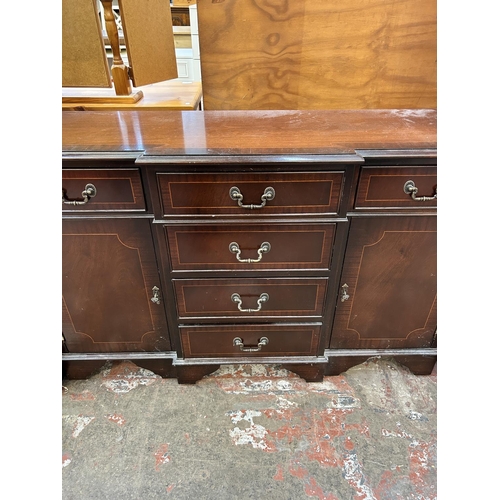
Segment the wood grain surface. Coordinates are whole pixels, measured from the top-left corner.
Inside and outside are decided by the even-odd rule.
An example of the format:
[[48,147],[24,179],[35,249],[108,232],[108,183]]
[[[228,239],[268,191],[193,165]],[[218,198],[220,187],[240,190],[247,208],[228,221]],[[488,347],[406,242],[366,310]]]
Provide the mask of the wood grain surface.
[[[204,226],[200,225],[164,226],[164,236],[168,241],[173,271],[210,270],[230,270],[237,272],[256,270],[260,271],[293,270],[329,270],[332,246],[337,224],[319,224],[309,223],[305,225],[267,224],[256,224],[246,223],[242,225],[233,225],[229,224]],[[241,249],[242,259],[258,257],[258,250],[263,242],[268,242],[271,248],[258,263],[239,262],[235,254],[230,251],[229,244],[235,241]]]
[[198,7],[200,46],[205,109],[347,109],[384,108],[436,108],[436,51],[437,41],[436,0],[303,0],[299,1],[277,0],[199,0]]
[[[220,325],[192,326],[183,325],[179,328],[185,358],[196,357],[238,357],[245,356],[252,357],[275,356],[312,356],[317,354],[320,324],[316,323],[305,323],[301,324],[270,324],[266,325],[246,324],[235,327],[235,325]],[[263,336],[268,337],[269,343],[258,352],[242,352],[238,347],[233,345],[233,340],[236,336],[241,338],[245,346],[255,347]]]
[[62,93],[63,97],[62,110],[91,110],[95,111],[102,110],[135,110],[139,109],[146,110],[195,110],[199,107],[202,95],[202,87],[200,82],[185,82],[178,79],[174,79],[143,86],[134,89],[135,94],[140,94],[138,99],[126,99],[122,96],[115,96],[114,89],[84,89],[77,93],[77,88],[65,88]]
[[381,216],[352,218],[349,239],[340,283],[348,285],[348,300],[338,299],[335,319],[330,348],[373,348],[377,349],[430,347],[437,327],[437,306],[436,302],[437,280],[436,216],[414,216],[402,217]]
[[259,210],[259,215],[278,215],[287,213],[316,214],[338,214],[343,181],[343,172],[311,174],[306,179],[301,173],[259,174],[255,173],[241,174],[179,174],[159,173],[157,178],[161,195],[162,213],[166,215],[207,214],[241,214],[242,210],[236,201],[230,197],[229,193],[233,186],[238,188],[243,199],[243,205],[260,204],[267,185],[274,190],[274,197]]
[[437,114],[435,110],[375,110],[259,111],[172,111],[167,113],[159,111],[130,111],[126,113],[115,111],[62,111],[62,151],[96,152],[111,151],[144,151],[148,154],[270,154],[275,153],[354,154],[356,149],[383,149],[436,148]]
[[[74,218],[63,220],[62,250],[64,255],[62,264],[63,320],[62,328],[69,352],[108,352],[159,351],[170,350],[170,345],[165,314],[163,308],[151,302],[152,288],[160,285],[148,219],[80,219]],[[161,301],[163,296],[160,289]]]

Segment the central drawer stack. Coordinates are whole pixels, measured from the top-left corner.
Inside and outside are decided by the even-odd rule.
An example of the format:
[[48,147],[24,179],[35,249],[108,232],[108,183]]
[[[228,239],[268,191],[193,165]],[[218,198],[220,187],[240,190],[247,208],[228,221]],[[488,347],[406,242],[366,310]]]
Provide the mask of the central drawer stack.
[[156,186],[153,195],[156,231],[165,286],[171,289],[168,300],[169,326],[177,339],[178,362],[184,365],[248,361],[255,357],[262,362],[309,363],[325,362],[323,354],[328,333],[325,327],[325,316],[331,285],[336,243],[346,224],[339,216],[345,181],[345,171],[299,172],[258,171],[238,165],[238,172],[230,172],[226,171],[205,173],[191,172],[177,173],[158,166],[150,175],[150,182]]

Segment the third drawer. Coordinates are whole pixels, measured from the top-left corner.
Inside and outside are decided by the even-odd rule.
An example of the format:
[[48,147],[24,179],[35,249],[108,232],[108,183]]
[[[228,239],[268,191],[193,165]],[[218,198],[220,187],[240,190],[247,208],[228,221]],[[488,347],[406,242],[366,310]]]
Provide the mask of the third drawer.
[[177,300],[178,316],[180,320],[209,318],[217,320],[243,318],[248,319],[283,318],[320,319],[323,315],[328,278],[232,278],[230,279],[187,279],[173,280]]

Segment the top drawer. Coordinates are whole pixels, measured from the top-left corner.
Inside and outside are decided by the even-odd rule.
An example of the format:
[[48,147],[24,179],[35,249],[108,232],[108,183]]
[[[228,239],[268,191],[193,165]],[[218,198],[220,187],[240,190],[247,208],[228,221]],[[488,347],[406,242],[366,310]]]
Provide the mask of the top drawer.
[[157,178],[162,216],[183,215],[209,215],[218,214],[242,216],[246,215],[313,214],[338,214],[344,180],[344,172],[302,173],[250,173],[186,174],[157,173]]
[[[437,168],[433,166],[414,166],[410,167],[362,167],[355,203],[355,208],[436,208],[437,202],[435,196],[437,192]],[[412,189],[414,194],[412,198]]]
[[[62,208],[63,212],[92,211],[98,212],[103,211],[116,211],[120,212],[137,211],[146,211],[145,200],[139,169],[63,169],[62,174],[63,203]],[[90,196],[83,193],[88,189]]]

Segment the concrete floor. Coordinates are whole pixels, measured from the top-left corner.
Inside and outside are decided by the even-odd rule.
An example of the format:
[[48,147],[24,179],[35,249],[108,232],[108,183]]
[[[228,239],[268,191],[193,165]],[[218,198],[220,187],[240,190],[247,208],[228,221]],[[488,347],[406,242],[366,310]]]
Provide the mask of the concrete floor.
[[436,499],[437,465],[437,373],[427,376],[416,376],[392,359],[373,358],[339,376],[326,377],[322,383],[309,383],[278,366],[228,365],[193,385],[179,385],[175,379],[164,379],[129,362],[109,364],[98,374],[87,380],[63,380],[62,409],[62,500],[151,500],[168,498],[174,500],[251,500],[255,499],[286,500],[314,499],[325,500],[357,500]]

